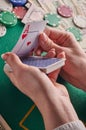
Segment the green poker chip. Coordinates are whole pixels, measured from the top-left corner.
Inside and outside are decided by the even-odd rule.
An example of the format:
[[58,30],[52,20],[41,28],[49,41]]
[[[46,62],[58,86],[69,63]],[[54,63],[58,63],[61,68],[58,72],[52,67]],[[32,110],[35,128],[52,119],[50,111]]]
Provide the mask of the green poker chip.
[[46,56],[47,55],[47,51],[46,53],[45,51],[41,53],[41,56]]
[[69,27],[67,30],[67,31],[72,33],[75,37],[77,41],[81,41],[82,39],[82,34],[80,30],[78,28],[74,27]]
[[46,20],[48,25],[54,27],[58,26],[61,20],[61,17],[56,14],[50,13],[49,13],[44,16],[44,20]]
[[1,12],[0,15],[0,22],[7,26],[13,26],[17,24],[17,18],[14,13],[10,12],[5,11],[7,12]]

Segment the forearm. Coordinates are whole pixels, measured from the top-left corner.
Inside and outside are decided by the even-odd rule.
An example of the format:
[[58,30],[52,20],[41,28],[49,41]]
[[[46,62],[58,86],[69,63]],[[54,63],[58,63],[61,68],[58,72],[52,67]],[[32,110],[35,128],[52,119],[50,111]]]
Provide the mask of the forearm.
[[[81,63],[77,64],[75,74],[76,72],[75,77],[76,78],[71,78],[71,83],[75,86],[79,88],[84,90],[85,92],[86,90],[86,56],[85,54],[85,58],[81,58],[81,62],[80,60]],[[79,60],[79,59],[78,58],[78,60]],[[76,60],[76,62],[77,62],[77,61]]]
[[65,101],[67,102],[62,101],[64,102],[60,101],[61,104],[60,104],[56,102],[52,103],[51,101],[50,106],[49,108],[48,106],[46,113],[43,113],[44,120],[46,128],[46,130],[51,130],[64,124],[72,121],[78,120],[77,114],[75,112],[71,104],[72,103]]
[[[82,64],[80,72],[81,72],[81,76],[79,80],[80,84],[80,86],[79,87],[84,90],[86,91],[86,53],[85,55],[85,59],[82,60]],[[78,83],[78,85],[79,85],[79,84]]]
[[38,97],[40,98],[35,101],[37,102],[35,102],[42,115],[44,122],[46,130],[52,130],[57,127],[69,122],[73,121],[78,120],[78,119],[77,115],[72,106],[72,105],[68,99],[66,101],[66,97],[58,96],[58,94],[55,90],[50,88],[50,90],[43,95],[39,95],[42,97]]
[[66,64],[61,71],[60,75],[64,78],[62,79],[66,79],[65,80],[78,88],[83,89],[85,92],[86,90],[86,54],[84,53],[80,55],[75,56],[77,55],[74,54],[70,55],[70,58],[69,56],[67,57],[68,61],[67,59]]

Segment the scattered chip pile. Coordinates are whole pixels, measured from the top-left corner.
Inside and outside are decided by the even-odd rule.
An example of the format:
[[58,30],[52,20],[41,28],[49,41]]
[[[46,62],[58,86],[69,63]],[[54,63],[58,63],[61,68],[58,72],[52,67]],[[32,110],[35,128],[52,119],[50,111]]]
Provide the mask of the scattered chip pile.
[[[35,0],[2,0],[2,1],[0,4],[0,23],[0,37],[4,36],[6,33],[7,27],[12,27],[16,25],[18,20],[21,20],[22,23],[25,24],[29,22],[36,21],[45,20],[47,21],[47,25],[62,30],[62,29],[69,32],[73,33],[74,37],[75,35],[76,40],[80,42],[81,43],[83,42],[83,38],[85,34],[86,36],[86,9],[84,5],[85,0],[82,0],[81,5],[79,1],[78,1],[79,5],[78,7],[77,0],[69,0],[71,1],[65,0],[59,0],[61,1],[55,0]],[[80,6],[82,7],[79,8],[79,6]]]
[[23,19],[23,18],[25,15],[27,11],[27,7],[26,9],[25,5],[27,2],[27,0],[2,0],[2,2],[0,2],[0,37],[4,36],[6,33],[6,31],[8,27],[12,27],[16,25],[18,20],[19,19]]

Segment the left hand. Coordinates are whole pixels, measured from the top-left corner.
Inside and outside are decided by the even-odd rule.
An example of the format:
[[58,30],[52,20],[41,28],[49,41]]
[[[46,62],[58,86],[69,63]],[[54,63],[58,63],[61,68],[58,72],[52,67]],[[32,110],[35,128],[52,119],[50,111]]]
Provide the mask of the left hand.
[[[26,95],[30,97],[30,98],[34,100],[33,98],[37,91],[37,94],[39,90],[41,94],[42,91],[43,93],[43,89],[46,88],[48,87],[46,86],[51,86],[53,85],[51,81],[55,81],[56,80],[59,73],[60,69],[57,70],[49,74],[49,78],[47,76],[44,72],[41,71],[37,68],[32,66],[28,66],[28,65],[22,63],[16,54],[9,52],[5,54],[4,53],[3,58],[6,62],[11,67],[12,71],[13,72],[9,72],[5,70],[5,72],[15,86],[22,92]],[[50,80],[48,79],[50,78]],[[51,85],[48,85],[49,84]]]
[[39,70],[38,68],[26,65],[21,62],[17,55],[13,54],[15,53],[7,53],[2,56],[2,58],[7,62],[5,63],[9,64],[12,70],[12,72],[7,72],[9,71],[4,70],[7,75],[16,87],[23,93],[32,99],[35,104],[36,104],[42,115],[45,123],[45,127],[47,130],[51,130],[63,124],[67,123],[71,121],[74,121],[78,119],[77,115],[74,110],[70,101],[68,93],[65,87],[62,85],[55,82],[56,76],[57,76],[59,72],[58,70],[54,72],[49,75],[49,79],[48,77],[45,73]]

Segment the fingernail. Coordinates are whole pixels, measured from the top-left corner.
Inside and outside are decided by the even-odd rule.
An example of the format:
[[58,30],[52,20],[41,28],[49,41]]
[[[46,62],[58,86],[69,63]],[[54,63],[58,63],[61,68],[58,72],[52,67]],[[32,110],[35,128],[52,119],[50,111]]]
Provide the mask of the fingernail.
[[8,56],[8,54],[2,54],[1,57],[3,60],[6,60]]
[[44,45],[46,41],[46,36],[43,32],[41,36],[41,45]]
[[46,36],[44,32],[42,35],[42,36],[44,40],[46,40]]
[[13,72],[12,68],[8,65],[10,64],[5,64],[4,69],[5,72]]

